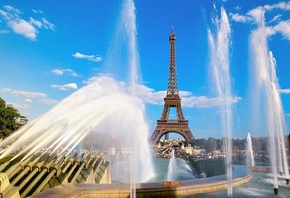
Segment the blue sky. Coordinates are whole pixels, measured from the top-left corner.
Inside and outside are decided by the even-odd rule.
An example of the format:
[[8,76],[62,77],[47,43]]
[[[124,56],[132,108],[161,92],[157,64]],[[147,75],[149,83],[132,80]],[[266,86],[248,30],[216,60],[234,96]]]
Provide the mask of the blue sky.
[[[251,32],[257,28],[256,20],[264,12],[266,25],[269,29],[268,45],[277,62],[277,72],[287,128],[290,129],[290,61],[289,57],[290,43],[290,2],[273,0],[263,1],[241,1],[235,0],[221,1],[199,0],[178,2],[174,0],[135,0],[136,28],[136,44],[140,66],[140,84],[139,95],[143,98],[146,105],[146,114],[152,133],[156,124],[156,120],[160,118],[163,107],[163,99],[167,88],[169,57],[169,44],[168,37],[173,26],[177,38],[176,45],[176,55],[179,91],[182,98],[183,110],[195,138],[221,137],[219,106],[223,103],[214,93],[211,78],[208,71],[210,58],[208,39],[208,29],[213,27],[212,20],[214,13],[214,3],[219,16],[221,5],[225,9],[229,19],[231,30],[230,69],[232,80],[232,93],[235,100],[233,104],[233,137],[245,138],[249,130],[255,136],[267,135],[264,131],[252,131],[251,120],[251,108],[252,100],[250,91],[252,86],[249,78],[251,71],[250,50],[249,39]],[[42,2],[34,0],[20,1],[11,1],[3,0],[0,4],[0,97],[20,110],[21,114],[26,115],[31,121],[48,111],[63,99],[84,86],[92,77],[101,75],[110,71],[108,64],[114,65],[114,76],[119,80],[127,81],[124,77],[128,71],[121,63],[126,62],[121,58],[116,62],[112,61],[113,52],[122,54],[122,48],[114,47],[114,39],[123,39],[118,35],[126,26],[126,20],[122,22],[122,2],[113,0],[62,1],[52,0],[48,2]]]

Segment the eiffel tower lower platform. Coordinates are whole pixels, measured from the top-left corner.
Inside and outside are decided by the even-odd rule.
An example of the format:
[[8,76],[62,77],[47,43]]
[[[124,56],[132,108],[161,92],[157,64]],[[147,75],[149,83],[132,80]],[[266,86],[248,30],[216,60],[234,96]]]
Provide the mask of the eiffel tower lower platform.
[[191,131],[188,126],[188,122],[187,120],[183,121],[169,120],[164,121],[158,120],[157,123],[157,125],[152,135],[150,140],[155,145],[158,143],[162,136],[167,134],[173,132],[177,133],[184,137],[187,142],[189,142],[194,139],[193,135],[192,135]]

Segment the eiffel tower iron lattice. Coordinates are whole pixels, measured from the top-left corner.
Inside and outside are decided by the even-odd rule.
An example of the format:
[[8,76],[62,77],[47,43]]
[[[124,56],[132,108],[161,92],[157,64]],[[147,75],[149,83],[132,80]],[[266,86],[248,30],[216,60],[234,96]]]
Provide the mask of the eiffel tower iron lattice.
[[[157,121],[157,125],[150,139],[153,144],[155,145],[158,143],[162,136],[172,132],[175,132],[179,134],[184,137],[187,142],[189,142],[194,139],[193,135],[188,126],[188,120],[185,120],[181,105],[181,99],[179,95],[178,88],[177,77],[176,66],[175,49],[175,45],[176,37],[172,27],[172,31],[169,37],[170,47],[170,58],[169,71],[168,86],[166,95],[164,99],[164,106],[161,118]],[[171,109],[176,108],[176,119],[169,119],[169,114]]]

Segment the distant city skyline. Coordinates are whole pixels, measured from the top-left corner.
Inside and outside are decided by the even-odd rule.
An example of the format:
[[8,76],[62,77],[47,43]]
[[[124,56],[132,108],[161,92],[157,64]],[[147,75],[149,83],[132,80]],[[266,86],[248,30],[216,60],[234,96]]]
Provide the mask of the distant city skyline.
[[[130,13],[133,9],[123,6],[127,1],[113,1],[89,0],[85,2],[79,0],[69,1],[62,1],[52,0],[46,3],[33,0],[24,1],[6,0],[0,2],[0,97],[16,108],[31,121],[47,112],[62,100],[91,82],[95,76],[106,75],[111,75],[118,80],[128,83],[128,66],[123,64],[130,62],[126,60],[125,43],[127,39],[118,34],[123,31],[134,32],[136,27],[136,35],[131,35],[130,39],[136,38],[135,46],[138,50],[135,54],[139,69],[136,73],[138,84],[136,93],[144,102],[151,135],[162,112],[164,99],[167,90],[169,58],[169,43],[168,38],[173,25],[176,38],[176,58],[179,92],[182,99],[182,106],[185,117],[189,120],[189,126],[195,138],[222,138],[219,107],[225,102],[222,98],[215,95],[209,71],[210,59],[210,51],[208,41],[208,31],[214,29],[213,22],[220,17],[221,6],[225,9],[229,20],[231,31],[230,63],[232,82],[233,138],[246,138],[248,131],[254,136],[267,136],[266,131],[254,131],[252,124],[252,100],[250,91],[252,86],[250,79],[252,71],[250,37],[252,32],[257,29],[263,16],[265,20],[265,32],[268,36],[268,49],[272,52],[277,64],[277,74],[280,86],[280,91],[288,134],[290,129],[290,74],[288,52],[290,48],[290,2],[284,1],[270,0],[266,2],[257,0],[249,1],[228,0],[218,1],[186,1],[181,3],[171,0],[143,1],[139,0],[129,1],[134,3],[136,13]],[[116,42],[120,42],[118,47],[114,47]],[[111,58],[118,54],[118,59]]]

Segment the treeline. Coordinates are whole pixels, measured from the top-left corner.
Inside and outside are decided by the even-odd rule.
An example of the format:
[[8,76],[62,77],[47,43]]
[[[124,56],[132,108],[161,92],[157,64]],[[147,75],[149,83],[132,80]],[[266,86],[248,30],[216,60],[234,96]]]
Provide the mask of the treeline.
[[[208,152],[211,152],[215,150],[219,150],[223,151],[223,142],[225,138],[220,139],[216,139],[211,137],[207,139],[202,138],[200,139],[196,139],[191,141],[191,145],[192,147],[196,146],[202,149],[204,149]],[[253,137],[251,138],[252,142],[252,147],[255,152],[263,152],[267,153],[267,146],[268,142],[267,137]],[[246,150],[246,138],[244,139],[232,139],[232,149],[233,151],[242,150]],[[287,136],[285,136],[286,148],[290,148],[288,142],[290,142],[290,134]]]
[[19,128],[27,123],[28,119],[24,116],[20,114],[18,110],[11,105],[7,104],[6,105],[6,101],[0,97],[0,139],[3,139],[7,137],[17,130]]

